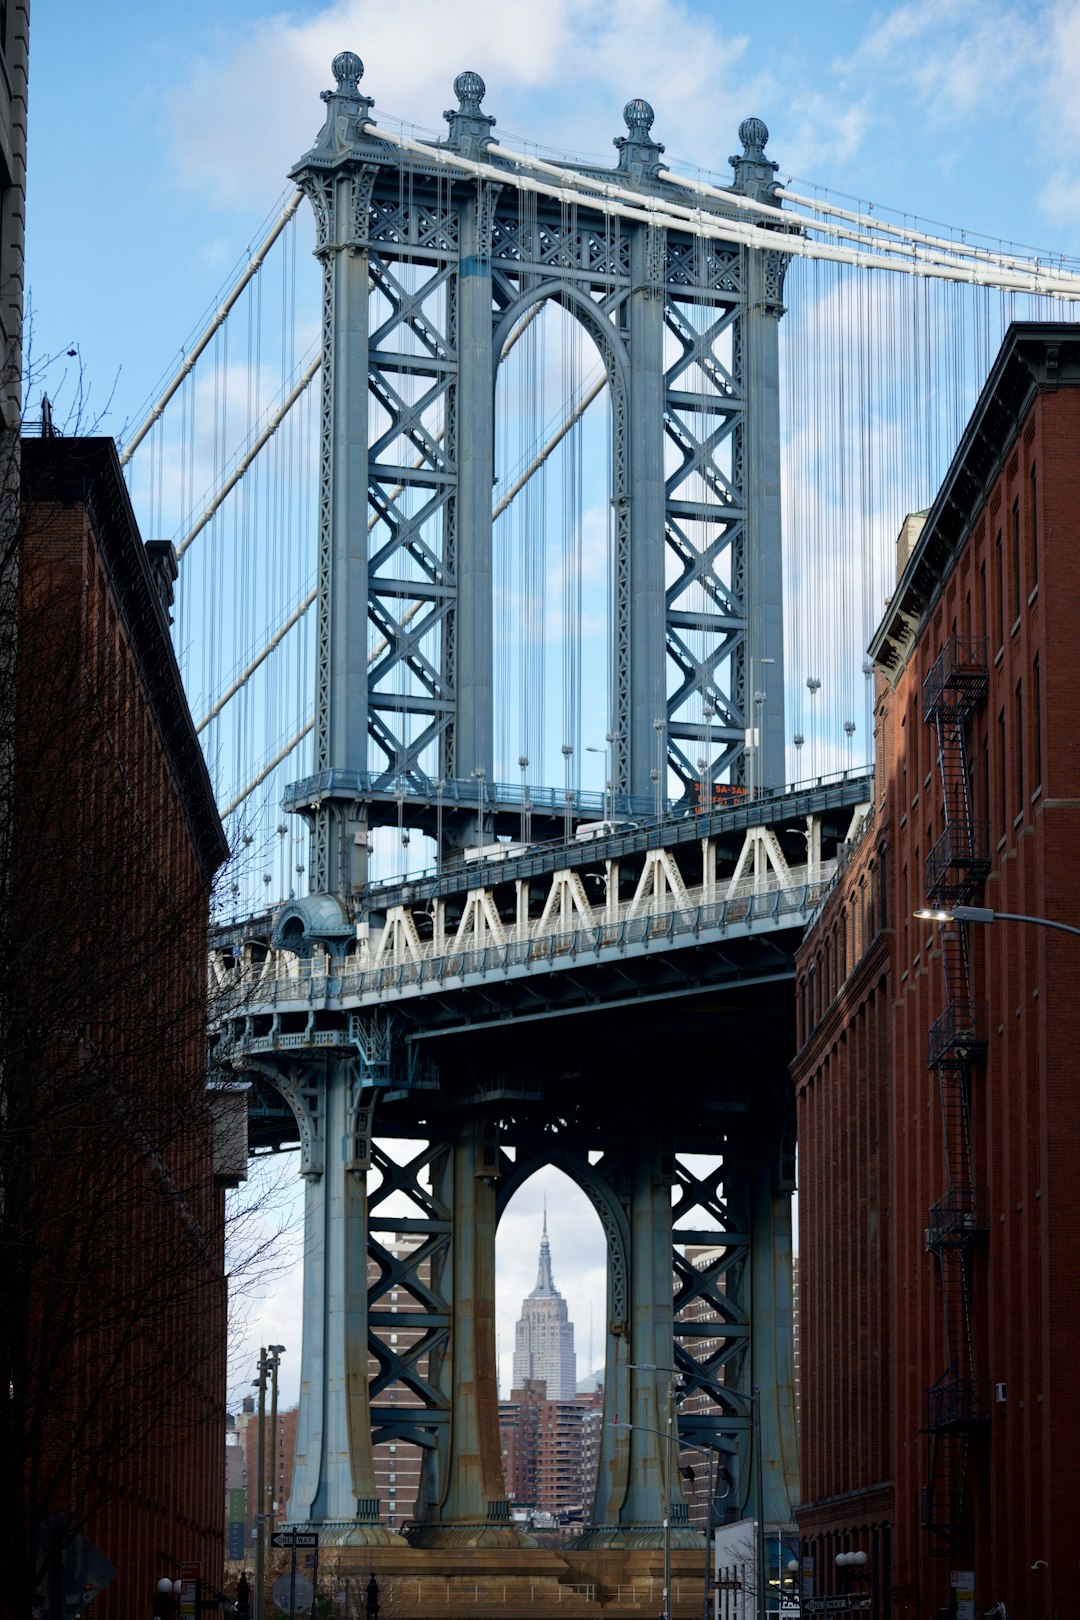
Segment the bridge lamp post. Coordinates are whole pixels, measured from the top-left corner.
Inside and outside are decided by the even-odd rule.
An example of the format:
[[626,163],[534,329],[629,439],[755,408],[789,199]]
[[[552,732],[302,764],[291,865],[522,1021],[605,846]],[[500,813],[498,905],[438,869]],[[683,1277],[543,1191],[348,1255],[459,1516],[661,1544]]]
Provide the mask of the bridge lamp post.
[[[765,690],[756,688],[754,678],[755,660],[752,654],[749,658],[749,682],[751,701],[747,706],[750,724],[746,738],[749,755],[749,799],[753,799],[755,795],[755,775],[760,774],[755,771],[756,760],[761,748],[762,711],[767,697]],[[764,667],[776,663],[775,657],[762,657],[756,661],[761,668],[762,689],[765,683]],[[756,786],[760,792],[761,782]]]
[[472,772],[477,782],[477,801],[478,811],[477,834],[477,848],[483,847],[484,838],[484,786],[486,778],[486,770],[484,766],[479,766]]
[[526,774],[529,764],[528,756],[523,753],[519,756],[518,763],[521,774],[521,801],[520,838],[522,843],[527,842],[527,830],[528,796],[526,782]]
[[999,912],[988,908],[960,905],[947,909],[920,908],[913,913],[915,919],[939,922],[945,924],[953,921],[980,924],[992,924],[998,921],[1014,921],[1064,932],[1080,937],[1080,927],[1033,915]]
[[564,759],[564,823],[565,841],[568,846],[571,838],[572,807],[573,797],[571,783],[571,762],[573,754],[573,747],[568,741],[561,745],[561,752]]
[[444,778],[440,777],[434,783],[436,794],[436,840],[435,863],[437,872],[441,871],[442,861],[442,827],[443,795],[446,783]]
[[[700,810],[704,811],[706,807],[704,800],[706,788],[706,773],[712,753],[711,736],[711,727],[716,711],[715,704],[708,698],[703,705],[702,752],[704,759],[704,763],[699,762],[699,767],[702,771],[702,800],[699,806]],[[711,796],[708,808],[712,809]]]
[[614,819],[615,809],[614,802],[613,745],[618,739],[618,732],[608,731],[605,735],[605,748],[601,750],[598,746],[586,745],[585,751],[605,755],[605,773],[603,803],[603,820],[608,821]]
[[665,749],[664,742],[665,720],[661,715],[654,719],[653,725],[657,740],[657,765],[649,774],[656,784],[656,813],[658,821],[662,815],[662,790],[665,762]]

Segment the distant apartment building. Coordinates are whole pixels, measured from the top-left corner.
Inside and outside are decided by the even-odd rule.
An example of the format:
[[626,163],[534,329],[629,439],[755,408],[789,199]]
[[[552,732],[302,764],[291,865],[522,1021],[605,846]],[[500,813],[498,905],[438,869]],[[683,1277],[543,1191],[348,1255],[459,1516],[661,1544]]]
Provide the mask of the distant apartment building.
[[578,1396],[571,1400],[548,1400],[544,1380],[526,1380],[522,1387],[513,1389],[509,1400],[499,1402],[499,1417],[506,1488],[513,1508],[553,1518],[560,1523],[588,1518],[595,1491],[602,1409],[602,1390]]
[[[277,1413],[276,1436],[273,1432],[271,1414],[267,1411],[264,1418],[264,1466],[266,1489],[265,1513],[273,1512],[276,1521],[285,1521],[292,1483],[296,1446],[298,1407],[293,1406]],[[253,1557],[256,1520],[258,1512],[258,1415],[253,1397],[245,1397],[241,1412],[235,1420],[238,1447],[243,1458],[241,1483],[245,1493],[244,1542],[249,1557]]]

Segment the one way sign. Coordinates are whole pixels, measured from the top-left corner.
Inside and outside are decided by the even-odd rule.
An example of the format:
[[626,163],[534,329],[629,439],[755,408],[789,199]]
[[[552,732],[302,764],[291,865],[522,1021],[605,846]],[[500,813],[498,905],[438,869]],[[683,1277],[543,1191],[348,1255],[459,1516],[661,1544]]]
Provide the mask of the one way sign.
[[276,1548],[302,1548],[317,1549],[319,1544],[318,1532],[314,1531],[284,1530],[276,1530],[271,1537],[272,1546]]

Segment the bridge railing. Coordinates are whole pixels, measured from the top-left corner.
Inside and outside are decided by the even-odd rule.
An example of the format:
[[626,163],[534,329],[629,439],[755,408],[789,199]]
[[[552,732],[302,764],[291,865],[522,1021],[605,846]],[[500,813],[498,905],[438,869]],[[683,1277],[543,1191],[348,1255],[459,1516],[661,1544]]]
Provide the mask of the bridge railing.
[[[756,925],[781,927],[809,913],[832,880],[832,863],[815,878],[788,887],[772,881],[740,885],[740,892],[686,906],[672,900],[630,916],[631,901],[623,903],[618,914],[568,928],[508,925],[503,939],[467,937],[461,941],[427,940],[416,953],[401,959],[336,969],[324,959],[313,962],[288,958],[289,972],[266,974],[265,964],[234,974],[219,990],[218,1008],[224,1013],[243,1004],[253,1006],[324,999],[365,999],[476,975],[555,966],[560,961],[610,952],[645,951],[652,946],[690,944],[697,936],[734,929],[749,933]],[[307,1037],[266,1037],[274,1045],[293,1038],[302,1045]]]

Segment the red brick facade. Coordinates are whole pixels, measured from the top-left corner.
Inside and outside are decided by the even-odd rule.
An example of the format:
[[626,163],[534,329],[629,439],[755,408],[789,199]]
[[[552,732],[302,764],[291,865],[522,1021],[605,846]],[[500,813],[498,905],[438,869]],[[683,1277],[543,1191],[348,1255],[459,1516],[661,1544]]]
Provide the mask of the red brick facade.
[[164,589],[138,535],[111,440],[46,440],[24,444],[24,525],[19,557],[19,631],[10,838],[13,884],[5,958],[4,1125],[20,1124],[10,1169],[23,1229],[17,1248],[5,1249],[5,1300],[24,1310],[28,1332],[4,1342],[17,1419],[4,1472],[22,1489],[22,1526],[5,1532],[24,1539],[4,1565],[10,1579],[56,1529],[56,1557],[73,1528],[100,1550],[118,1572],[93,1604],[99,1620],[151,1614],[156,1580],[193,1560],[212,1583],[221,1579],[225,1356],[224,1191],[213,1157],[214,1120],[205,1078],[205,955],[209,887],[227,851],[169,639]]
[[[800,1050],[795,1065],[800,1139],[802,1534],[815,1563],[816,1592],[868,1591],[875,1613],[921,1620],[953,1603],[951,1571],[973,1571],[976,1613],[1001,1602],[1012,1620],[1075,1610],[1076,1503],[1080,1498],[1080,1392],[1071,1366],[1079,1324],[1080,1198],[1073,1161],[1080,1120],[1076,1051],[1080,1050],[1080,940],[1018,922],[960,925],[915,920],[936,874],[947,889],[951,865],[964,868],[951,901],[1080,924],[1080,743],[1073,696],[1080,669],[1073,619],[1080,594],[1080,338],[1070,326],[1013,326],[875,638],[877,794],[874,816],[798,956]],[[941,786],[959,754],[925,719],[946,670],[985,671],[964,712],[968,792],[954,773],[947,808]],[[965,818],[983,866],[957,858],[956,828]],[[865,1550],[865,1571],[836,1570],[837,1552]],[[971,985],[970,1007],[956,991],[959,980]]]

